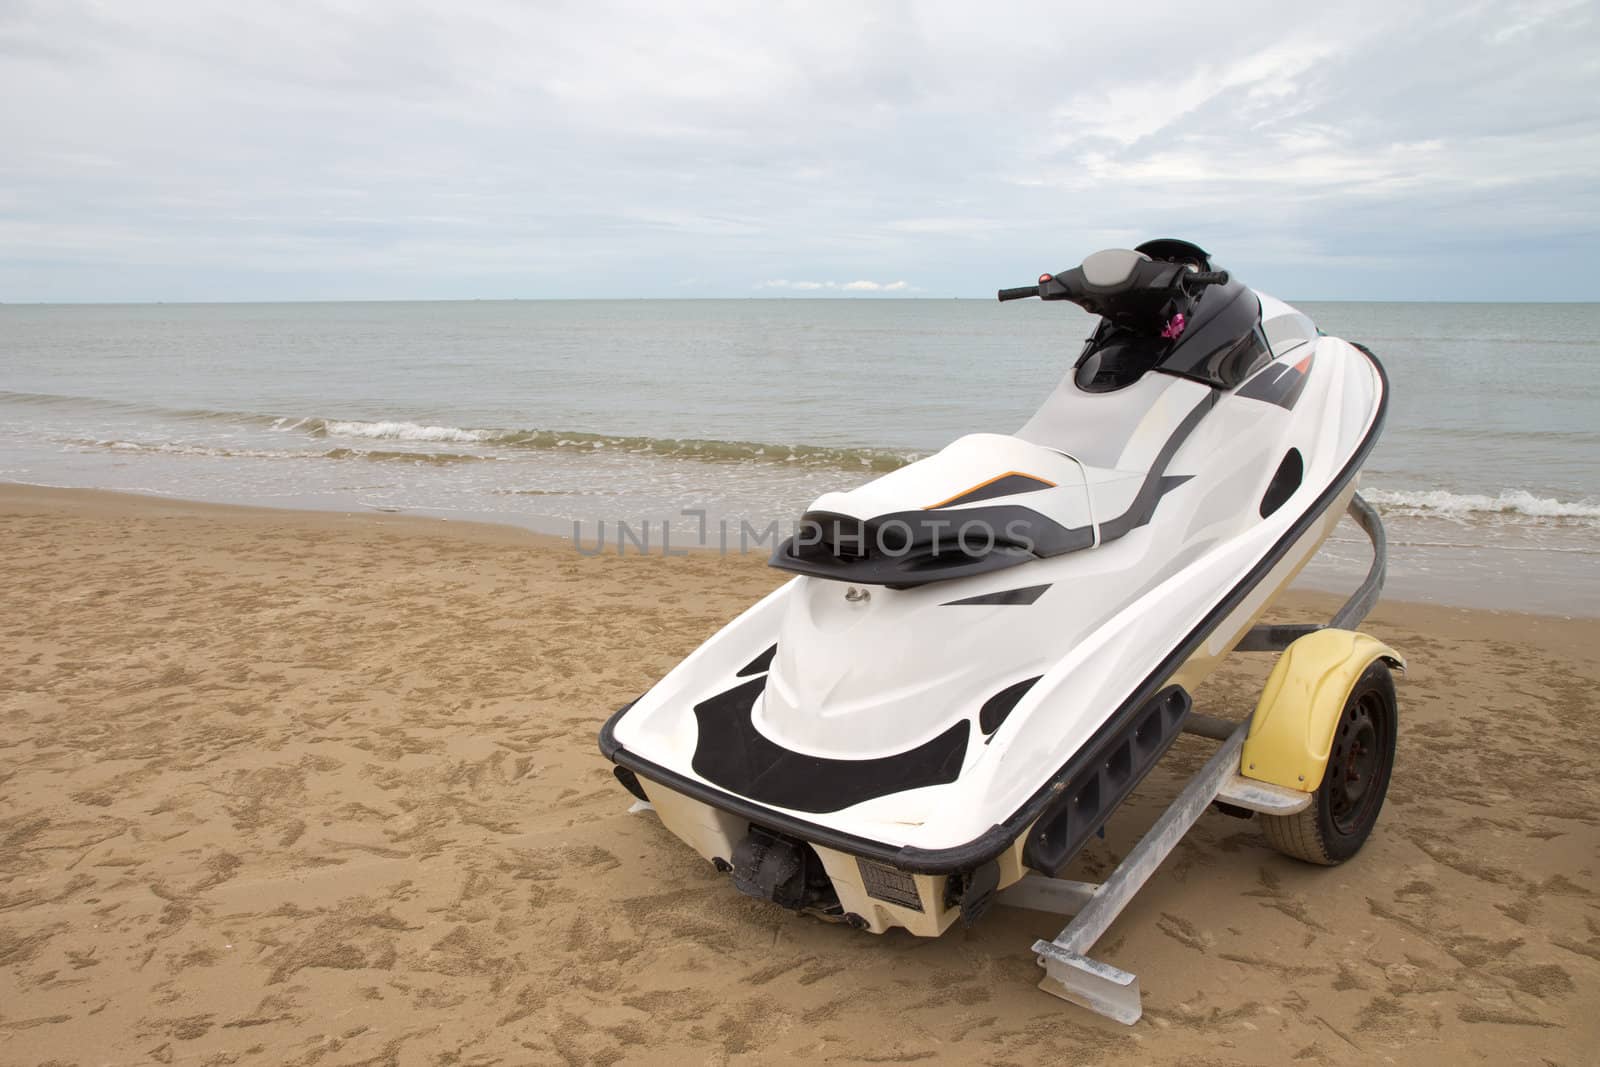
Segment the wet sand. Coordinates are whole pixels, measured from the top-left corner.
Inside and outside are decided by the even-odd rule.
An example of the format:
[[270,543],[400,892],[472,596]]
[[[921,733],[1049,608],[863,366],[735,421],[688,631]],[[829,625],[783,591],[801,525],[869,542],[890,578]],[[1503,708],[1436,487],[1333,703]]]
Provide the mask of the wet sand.
[[[1133,1029],[1098,1019],[1039,992],[1030,943],[1061,925],[1046,914],[996,908],[979,926],[930,941],[834,927],[747,899],[629,803],[594,746],[598,724],[779,578],[754,558],[582,558],[568,545],[514,530],[397,517],[236,509],[89,492],[0,488],[0,1062],[261,1064],[966,1063],[1592,1063],[1600,1037],[1600,623],[1384,603],[1366,626],[1410,658],[1396,777],[1376,836],[1353,862],[1325,871],[1271,853],[1252,824],[1209,813],[1102,942],[1095,954],[1141,976],[1147,1014]],[[1103,875],[1208,748],[1186,738],[1071,873]],[[1268,658],[1242,656],[1196,696],[1201,711],[1237,715],[1252,706]],[[1298,596],[1296,607],[1325,611],[1327,596]]]

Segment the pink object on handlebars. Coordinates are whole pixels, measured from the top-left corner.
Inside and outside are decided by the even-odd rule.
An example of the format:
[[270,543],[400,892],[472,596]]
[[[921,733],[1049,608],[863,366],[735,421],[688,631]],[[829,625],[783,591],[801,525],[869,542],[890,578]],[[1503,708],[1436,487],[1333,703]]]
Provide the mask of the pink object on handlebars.
[[1161,332],[1161,337],[1165,339],[1176,339],[1182,334],[1186,326],[1186,319],[1184,314],[1180,312],[1174,315],[1168,322]]

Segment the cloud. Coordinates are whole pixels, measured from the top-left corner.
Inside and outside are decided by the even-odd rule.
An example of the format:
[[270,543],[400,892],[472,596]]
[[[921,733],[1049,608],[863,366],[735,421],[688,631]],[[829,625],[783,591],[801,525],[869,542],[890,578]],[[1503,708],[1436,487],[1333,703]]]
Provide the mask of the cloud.
[[785,279],[776,279],[759,283],[754,287],[760,289],[770,289],[804,291],[813,291],[831,287],[837,288],[836,283],[828,282],[804,281],[793,281]]
[[[751,292],[976,295],[1072,264],[1093,249],[1168,233],[1197,240],[1244,277],[1291,297],[1600,298],[1590,261],[1600,228],[1600,118],[1594,6],[1553,0],[1498,4],[1352,2],[1294,12],[1260,0],[1211,7],[1198,19],[1191,0],[1167,0],[1135,9],[997,18],[950,1],[902,7],[825,2],[746,11],[699,3],[655,9],[605,0],[449,5],[431,0],[223,5],[163,0],[132,6],[69,0],[0,3],[0,203],[0,300],[745,295]],[[896,282],[761,284],[769,279],[904,279]]]

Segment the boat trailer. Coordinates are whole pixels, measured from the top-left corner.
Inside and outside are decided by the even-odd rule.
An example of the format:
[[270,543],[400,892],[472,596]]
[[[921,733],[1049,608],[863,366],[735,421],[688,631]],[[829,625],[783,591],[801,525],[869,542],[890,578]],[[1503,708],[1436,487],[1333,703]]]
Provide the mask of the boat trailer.
[[[1074,917],[1053,940],[1038,940],[1032,947],[1045,974],[1040,989],[1124,1024],[1134,1024],[1143,1014],[1138,976],[1091,957],[1089,952],[1209,806],[1216,802],[1270,816],[1293,816],[1312,805],[1315,794],[1242,776],[1240,759],[1254,716],[1238,721],[1191,712],[1182,724],[1182,732],[1220,742],[1216,750],[1104,882],[1092,883],[1028,874],[998,895],[997,903]],[[1325,629],[1352,630],[1362,622],[1380,595],[1386,572],[1386,538],[1378,512],[1358,495],[1353,495],[1347,511],[1372,542],[1373,562],[1363,582],[1327,624],[1260,624],[1247,631],[1235,651],[1282,651],[1301,638]]]

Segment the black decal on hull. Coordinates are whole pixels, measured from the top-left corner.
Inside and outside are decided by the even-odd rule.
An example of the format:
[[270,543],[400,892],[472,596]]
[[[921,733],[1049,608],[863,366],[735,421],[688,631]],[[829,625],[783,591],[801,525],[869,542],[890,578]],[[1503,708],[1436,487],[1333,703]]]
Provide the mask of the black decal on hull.
[[1001,690],[986,701],[980,710],[979,721],[980,731],[986,735],[993,734],[1025,694],[1043,675],[1029,678]]
[[1051,586],[1047,584],[1019,588],[974,596],[947,602],[942,606],[973,605],[1032,605]]
[[777,651],[777,645],[774,644],[737,672],[737,677],[744,677],[764,673],[768,671]]
[[1132,504],[1123,514],[1099,524],[1100,544],[1120,538],[1130,531],[1148,523],[1161,497],[1174,486],[1167,481],[1173,476],[1165,475],[1165,469],[1202,419],[1216,403],[1218,393],[1213,389],[1188,413],[1169,438],[1156,457]]
[[702,778],[733,793],[761,803],[812,813],[834,812],[874,798],[921,787],[948,784],[957,780],[966,752],[970,727],[965,718],[925,744],[895,755],[864,760],[845,760],[811,756],[789,750],[760,734],[752,719],[753,705],[767,683],[765,678],[755,678],[694,706],[699,734],[691,766]]
[[1272,364],[1244,383],[1237,391],[1238,396],[1262,401],[1292,410],[1303,392],[1308,379],[1313,356],[1308,355],[1294,364]]

